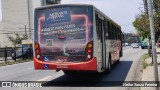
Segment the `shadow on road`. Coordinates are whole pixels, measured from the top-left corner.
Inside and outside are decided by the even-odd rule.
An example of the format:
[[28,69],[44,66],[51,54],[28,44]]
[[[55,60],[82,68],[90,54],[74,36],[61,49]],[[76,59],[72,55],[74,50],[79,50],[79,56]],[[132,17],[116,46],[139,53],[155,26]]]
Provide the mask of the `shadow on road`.
[[90,87],[100,87],[115,86],[119,86],[123,85],[123,84],[132,64],[132,61],[120,61],[120,63],[114,66],[111,73],[107,74],[90,73],[80,73],[68,75],[63,75],[51,81],[49,81],[43,84],[44,87],[52,86],[67,87],[87,87],[85,86]]

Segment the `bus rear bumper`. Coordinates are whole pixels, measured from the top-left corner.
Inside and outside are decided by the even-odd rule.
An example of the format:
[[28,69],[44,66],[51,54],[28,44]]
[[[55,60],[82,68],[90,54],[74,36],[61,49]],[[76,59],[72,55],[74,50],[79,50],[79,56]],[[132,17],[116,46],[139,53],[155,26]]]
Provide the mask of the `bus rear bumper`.
[[48,70],[46,69],[51,70],[72,70],[87,71],[97,71],[97,58],[95,57],[89,61],[85,62],[75,63],[60,63],[46,62],[40,61],[36,58],[34,56],[34,68],[37,70],[41,70],[45,69]]

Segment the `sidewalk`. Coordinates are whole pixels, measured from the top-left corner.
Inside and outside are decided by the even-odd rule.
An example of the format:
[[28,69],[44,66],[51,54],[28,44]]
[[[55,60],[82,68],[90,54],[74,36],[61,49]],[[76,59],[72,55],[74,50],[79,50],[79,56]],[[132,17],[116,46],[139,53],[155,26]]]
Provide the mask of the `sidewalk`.
[[[152,62],[152,58],[150,57],[145,60],[146,62],[149,66],[148,65],[146,69],[143,69],[141,80],[142,81],[155,81],[154,78],[154,68]],[[160,80],[160,48],[158,48],[156,49],[157,55],[157,63],[159,63],[158,68],[159,78]],[[141,87],[141,90],[155,90],[155,88],[153,87]]]
[[[4,63],[5,62],[5,58],[4,57],[0,57],[0,63]],[[12,61],[14,62],[15,60],[14,61],[11,57],[7,57],[7,61],[13,62]]]

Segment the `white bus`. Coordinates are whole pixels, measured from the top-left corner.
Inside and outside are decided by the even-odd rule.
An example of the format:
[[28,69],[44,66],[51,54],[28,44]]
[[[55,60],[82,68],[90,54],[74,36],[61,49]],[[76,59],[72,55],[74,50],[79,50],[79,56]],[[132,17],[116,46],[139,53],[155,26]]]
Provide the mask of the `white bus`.
[[110,71],[112,66],[115,62],[119,62],[120,58],[122,55],[122,36],[121,27],[116,23],[95,7],[93,5],[83,4],[59,4],[61,5],[56,5],[48,6],[37,8],[35,9],[34,40],[34,65],[35,69],[39,69],[44,70],[48,69],[59,70],[63,70],[65,74],[75,71],[95,71],[101,73],[101,72]]

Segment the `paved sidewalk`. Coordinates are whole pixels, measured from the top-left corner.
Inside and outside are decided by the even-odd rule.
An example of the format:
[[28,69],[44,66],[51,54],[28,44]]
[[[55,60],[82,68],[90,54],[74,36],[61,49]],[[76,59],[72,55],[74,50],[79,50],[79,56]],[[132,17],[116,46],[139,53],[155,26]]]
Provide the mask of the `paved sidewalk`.
[[[151,57],[150,57],[146,59],[146,63],[150,65],[146,67],[148,68],[144,69],[143,69],[141,81],[155,81],[154,78],[154,67],[153,66]],[[160,48],[158,48],[156,49],[157,53],[157,61],[160,65],[160,49]],[[155,87],[141,87],[141,90],[155,90]],[[158,66],[158,70],[159,76],[160,79],[160,66],[159,64]]]
[[[4,63],[5,62],[5,58],[4,57],[0,57],[0,63]],[[9,62],[14,61],[15,61],[14,59],[13,61],[11,57],[7,57],[7,61],[11,61]]]

